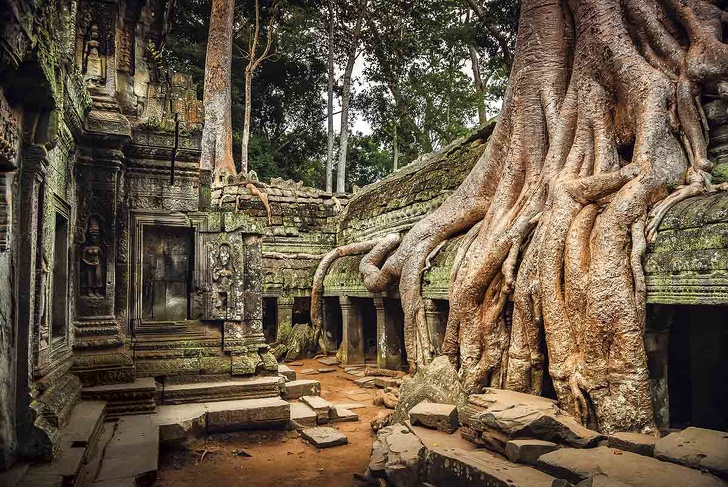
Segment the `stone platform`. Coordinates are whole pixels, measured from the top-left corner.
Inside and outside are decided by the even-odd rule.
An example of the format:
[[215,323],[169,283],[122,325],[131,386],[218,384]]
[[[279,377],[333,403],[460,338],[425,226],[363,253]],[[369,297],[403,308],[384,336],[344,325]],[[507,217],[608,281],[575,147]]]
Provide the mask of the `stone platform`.
[[107,402],[107,416],[110,418],[117,418],[124,415],[147,414],[156,411],[155,397],[156,391],[156,384],[153,378],[138,378],[132,383],[113,384],[89,387],[83,388],[81,392],[82,399],[89,400],[102,400]]
[[233,379],[217,382],[186,383],[182,384],[166,385],[157,389],[157,400],[159,404],[168,405],[191,403],[195,402],[199,403],[206,402],[273,397],[280,397],[283,380],[276,376],[260,377]]

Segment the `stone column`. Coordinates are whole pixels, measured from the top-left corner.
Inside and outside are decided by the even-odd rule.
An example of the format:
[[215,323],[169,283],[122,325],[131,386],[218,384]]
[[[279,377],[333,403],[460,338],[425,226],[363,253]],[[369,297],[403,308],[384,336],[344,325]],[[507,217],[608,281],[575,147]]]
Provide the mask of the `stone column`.
[[276,341],[281,341],[281,334],[290,333],[292,326],[293,307],[294,303],[294,297],[289,295],[279,295],[276,300],[276,306],[277,310],[276,315]]
[[374,303],[376,311],[377,329],[377,367],[382,368],[397,370],[401,367],[401,358],[402,346],[396,320],[391,308],[392,303],[386,302],[384,298],[380,297],[374,297]]
[[339,296],[342,313],[342,326],[343,332],[342,337],[343,351],[341,359],[341,364],[364,363],[363,323],[363,319],[361,307],[355,301],[346,296]]
[[447,319],[444,308],[438,305],[438,300],[428,299],[423,299],[425,312],[425,316],[431,342],[437,356],[441,353],[442,343],[443,343],[446,329]]

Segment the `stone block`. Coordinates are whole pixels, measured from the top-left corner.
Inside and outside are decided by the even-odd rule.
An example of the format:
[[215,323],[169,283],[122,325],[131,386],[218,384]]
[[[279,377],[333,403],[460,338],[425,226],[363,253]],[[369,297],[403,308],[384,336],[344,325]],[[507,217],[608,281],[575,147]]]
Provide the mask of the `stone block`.
[[206,408],[204,404],[196,403],[172,405],[163,405],[158,407],[157,413],[153,418],[155,423],[159,428],[159,434],[160,442],[168,442],[181,441],[187,438],[200,435],[205,432],[206,424]]
[[422,401],[410,410],[409,417],[413,425],[419,425],[449,433],[454,432],[458,427],[457,407],[455,405],[434,403]]
[[358,421],[359,419],[358,414],[350,410],[339,405],[334,405],[330,412],[330,418],[335,422],[339,422]]
[[290,418],[290,404],[278,397],[275,398],[252,399],[206,403],[207,411],[207,432],[231,431],[243,429],[266,428],[283,428],[287,425]]
[[348,440],[344,434],[334,428],[328,427],[315,427],[313,428],[307,428],[301,431],[302,437],[318,448],[325,448],[347,444]]
[[375,377],[367,376],[365,376],[358,379],[354,380],[354,383],[360,387],[365,388],[375,388]]
[[310,427],[315,427],[317,424],[317,417],[316,412],[304,403],[296,402],[290,403],[291,421],[294,423],[293,428]]
[[704,469],[728,481],[728,433],[719,431],[694,427],[690,427],[682,431],[669,434],[655,443],[654,454],[656,458],[696,468]]
[[717,487],[725,484],[718,478],[708,473],[648,457],[602,446],[594,448],[584,449],[563,448],[543,455],[537,461],[536,467],[549,474],[576,484],[591,477],[602,475],[613,481],[641,487]]
[[296,372],[287,365],[283,364],[278,364],[278,373],[284,377],[288,381],[295,381],[296,379]]
[[317,422],[320,424],[328,422],[330,419],[330,413],[332,406],[329,402],[318,396],[302,396],[300,399],[301,401],[315,411],[317,416]]
[[520,439],[507,441],[505,452],[508,459],[513,462],[532,465],[536,463],[537,459],[542,455],[558,449],[558,445],[552,442],[534,439]]
[[655,444],[659,438],[649,435],[631,432],[619,432],[608,436],[608,445],[609,447],[631,452],[646,456],[652,456],[653,454]]
[[319,396],[321,388],[319,381],[313,380],[294,380],[284,384],[285,390],[282,397],[287,400],[297,399],[306,396]]

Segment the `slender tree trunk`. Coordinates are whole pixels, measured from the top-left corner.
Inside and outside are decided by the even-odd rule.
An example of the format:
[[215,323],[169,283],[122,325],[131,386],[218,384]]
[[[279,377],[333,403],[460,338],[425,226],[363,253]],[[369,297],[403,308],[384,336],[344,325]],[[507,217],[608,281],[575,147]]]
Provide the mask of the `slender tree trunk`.
[[393,138],[392,142],[393,148],[393,172],[397,171],[399,166],[398,162],[399,156],[398,135],[396,122],[393,128]]
[[475,88],[475,90],[478,95],[478,113],[479,125],[483,125],[487,122],[487,118],[484,94],[485,88],[480,69],[479,58],[477,51],[474,45],[470,44],[468,47],[470,55],[473,73]]
[[348,54],[347,63],[342,80],[343,89],[341,107],[340,139],[339,146],[339,155],[337,169],[337,192],[341,193],[345,193],[345,173],[348,147],[349,127],[349,114],[351,91],[351,79],[358,52],[359,41],[366,2],[361,7],[351,41],[352,42],[350,50]]
[[217,172],[224,171],[232,174],[236,173],[232,153],[231,102],[231,80],[232,40],[234,0],[212,0],[209,35],[208,40],[206,58],[203,102],[204,106],[204,126],[202,136],[200,166],[203,169]]
[[241,145],[241,171],[246,174],[248,170],[248,152],[250,132],[251,115],[252,105],[251,101],[252,87],[252,70],[248,67],[245,72],[245,101],[244,122]]
[[334,141],[334,125],[333,102],[334,74],[334,19],[333,0],[329,0],[328,5],[330,19],[328,37],[328,89],[327,108],[328,130],[328,140],[326,166],[326,192],[333,192],[333,163]]

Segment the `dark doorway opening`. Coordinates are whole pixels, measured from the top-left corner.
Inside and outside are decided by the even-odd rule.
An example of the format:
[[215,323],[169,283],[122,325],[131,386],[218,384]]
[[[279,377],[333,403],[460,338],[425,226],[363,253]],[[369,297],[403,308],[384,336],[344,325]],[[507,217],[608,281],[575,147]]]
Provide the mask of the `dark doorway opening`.
[[368,298],[366,299],[357,299],[361,303],[362,321],[362,337],[364,345],[364,353],[366,359],[376,360],[377,348],[377,322],[376,309],[372,298]]
[[338,295],[332,297],[324,297],[323,326],[327,347],[333,351],[338,350],[341,344],[343,330],[342,313]]
[[311,301],[310,297],[295,297],[294,300],[292,320],[292,325],[299,324],[308,324],[311,322],[310,315],[310,306]]
[[269,297],[267,298],[263,298],[263,330],[266,343],[272,343],[276,341],[277,327],[277,298],[273,297]]
[[728,427],[728,359],[728,306],[688,306],[674,306],[674,312],[670,326],[668,365],[668,387],[670,418],[670,427],[675,428],[695,426],[726,431]]
[[52,339],[60,339],[66,336],[68,322],[68,283],[69,267],[68,254],[69,250],[68,237],[68,221],[66,217],[59,213],[55,213],[54,259],[53,264],[53,289],[52,294],[53,298],[52,311],[53,316],[52,323]]

